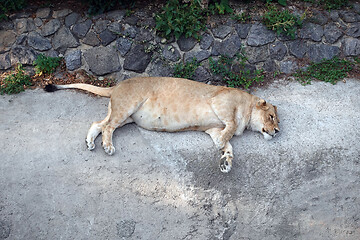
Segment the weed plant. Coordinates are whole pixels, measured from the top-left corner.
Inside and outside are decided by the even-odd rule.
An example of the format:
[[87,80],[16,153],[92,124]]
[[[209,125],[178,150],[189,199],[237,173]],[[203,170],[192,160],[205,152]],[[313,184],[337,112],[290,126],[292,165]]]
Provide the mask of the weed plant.
[[24,91],[25,87],[27,86],[31,86],[32,82],[30,76],[26,75],[21,64],[18,64],[16,67],[14,72],[6,77],[1,81],[0,82],[0,93],[1,95],[6,94],[15,94]]
[[191,62],[181,63],[176,64],[174,70],[174,77],[189,79],[193,79],[194,74],[196,70],[200,65],[196,58],[193,58]]
[[39,54],[33,64],[34,65],[36,70],[36,74],[41,76],[43,74],[48,74],[53,73],[60,64],[60,63],[62,59],[61,57],[48,57],[42,54]]
[[209,58],[209,63],[211,71],[215,74],[219,74],[225,81],[229,87],[242,87],[248,89],[253,83],[258,82],[262,82],[264,77],[261,70],[257,70],[253,73],[250,72],[250,70],[245,70],[246,57],[242,54],[237,54],[236,59],[240,67],[240,71],[236,72],[232,71],[231,68],[235,59],[234,58],[230,58],[226,56],[220,56],[218,61],[215,61],[211,58]]
[[311,63],[309,67],[305,70],[301,70],[297,71],[294,75],[297,80],[303,85],[311,84],[311,80],[315,79],[331,83],[332,84],[336,84],[338,81],[343,79],[347,74],[349,72],[353,69],[352,63],[344,59],[340,59],[337,57],[329,60],[323,60],[318,63]]
[[187,2],[180,3],[179,0],[169,0],[163,8],[161,13],[155,15],[156,26],[155,28],[160,34],[162,36],[169,39],[173,34],[177,40],[180,36],[184,34],[186,38],[193,37],[199,40],[200,36],[199,32],[205,29],[205,15],[198,1],[194,0]]
[[0,0],[0,21],[8,19],[8,15],[10,12],[22,9],[26,6],[26,0]]
[[287,10],[281,11],[283,10],[279,10],[274,6],[269,5],[268,7],[268,11],[263,15],[263,21],[267,28],[272,30],[274,31],[279,35],[284,34],[293,38],[294,39],[298,27],[301,27],[303,19],[296,16],[292,14]]

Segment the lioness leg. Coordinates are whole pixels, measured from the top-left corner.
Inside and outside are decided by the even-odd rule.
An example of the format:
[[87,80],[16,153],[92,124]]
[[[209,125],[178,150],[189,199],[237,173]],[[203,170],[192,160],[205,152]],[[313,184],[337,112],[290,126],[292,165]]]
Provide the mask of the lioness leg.
[[224,147],[223,148],[221,144],[218,144],[222,141],[220,139],[222,135],[223,129],[219,128],[213,128],[206,131],[211,137],[213,140],[216,146],[217,147],[222,151],[222,155],[220,159],[220,163],[219,165],[221,172],[227,173],[231,170],[232,166],[233,153],[233,149],[229,141],[226,142]]
[[110,115],[106,121],[102,125],[102,145],[106,153],[110,155],[113,155],[115,151],[112,141],[113,131],[114,133],[115,129],[133,121],[133,120],[130,116],[137,111],[139,107],[144,101],[141,96],[136,96],[139,98],[134,97],[131,99],[135,101],[121,101],[125,99],[114,99],[116,100],[111,99],[112,107],[110,111]]
[[93,150],[95,147],[95,142],[94,142],[96,138],[100,133],[102,130],[103,125],[109,120],[111,113],[111,102],[110,100],[108,107],[108,113],[105,119],[101,121],[94,122],[91,126],[87,134],[86,140],[87,146],[87,147],[89,150]]

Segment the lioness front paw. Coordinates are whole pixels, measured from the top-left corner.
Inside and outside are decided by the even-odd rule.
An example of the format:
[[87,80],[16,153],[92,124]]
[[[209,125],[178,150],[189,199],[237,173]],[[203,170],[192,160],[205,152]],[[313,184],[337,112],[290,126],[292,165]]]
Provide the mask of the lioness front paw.
[[224,153],[220,159],[220,165],[219,165],[221,172],[226,173],[230,172],[230,171],[232,167],[232,156],[228,153]]
[[103,144],[104,151],[109,155],[111,156],[112,155],[115,153],[115,147],[111,144]]

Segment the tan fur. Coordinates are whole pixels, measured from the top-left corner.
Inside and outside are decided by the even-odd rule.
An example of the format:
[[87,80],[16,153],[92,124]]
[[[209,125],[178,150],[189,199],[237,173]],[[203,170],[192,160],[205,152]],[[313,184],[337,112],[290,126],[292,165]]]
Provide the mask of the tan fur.
[[224,172],[230,171],[233,156],[232,147],[229,142],[233,135],[241,135],[246,128],[261,132],[266,139],[271,139],[279,131],[277,111],[276,107],[253,95],[237,89],[220,86],[209,85],[184,79],[163,77],[154,77],[142,78],[138,77],[126,80],[121,82],[116,86],[110,89],[94,87],[86,84],[63,85],[62,88],[77,88],[89,91],[103,96],[110,97],[109,111],[107,117],[102,121],[93,123],[89,131],[86,139],[88,147],[91,151],[95,146],[94,141],[101,131],[104,151],[111,156],[115,151],[112,142],[112,134],[115,129],[129,123],[133,122],[142,127],[149,130],[173,132],[191,130],[204,131],[209,134],[218,148],[224,152],[220,162],[220,169]]

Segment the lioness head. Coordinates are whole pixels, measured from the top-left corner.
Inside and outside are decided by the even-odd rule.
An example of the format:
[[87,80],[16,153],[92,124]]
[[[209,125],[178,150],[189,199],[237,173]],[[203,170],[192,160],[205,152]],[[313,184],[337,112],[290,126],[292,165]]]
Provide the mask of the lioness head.
[[277,115],[277,108],[271,104],[267,103],[265,100],[261,99],[257,101],[257,102],[253,109],[251,116],[251,122],[250,122],[252,130],[261,132],[266,140],[269,140],[277,134],[280,130],[278,124],[280,121]]

